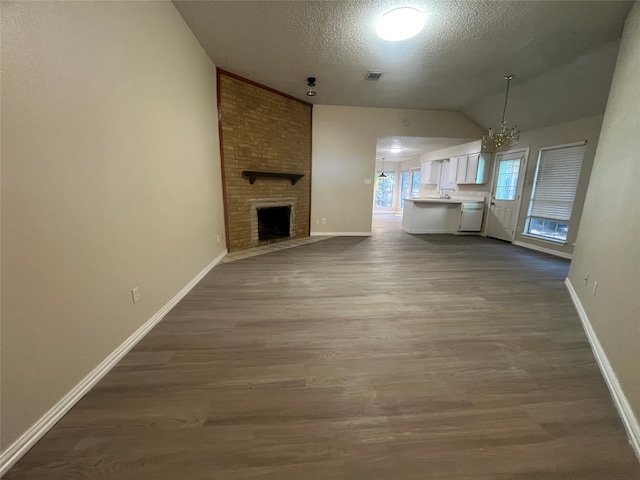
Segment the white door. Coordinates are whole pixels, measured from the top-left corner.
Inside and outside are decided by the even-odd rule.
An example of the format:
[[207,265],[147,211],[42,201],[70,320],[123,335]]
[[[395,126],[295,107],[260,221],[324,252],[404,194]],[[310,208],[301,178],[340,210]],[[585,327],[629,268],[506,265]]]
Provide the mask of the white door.
[[499,154],[495,165],[491,201],[487,222],[487,236],[507,241],[512,242],[515,236],[515,230],[520,204],[522,187],[525,169],[525,151]]

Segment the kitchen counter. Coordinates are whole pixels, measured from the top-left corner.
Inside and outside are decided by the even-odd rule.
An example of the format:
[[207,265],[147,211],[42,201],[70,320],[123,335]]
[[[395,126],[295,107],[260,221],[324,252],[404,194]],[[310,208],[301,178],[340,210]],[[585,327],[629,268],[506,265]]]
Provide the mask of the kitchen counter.
[[[435,198],[414,198],[404,200],[402,230],[412,234],[467,234],[471,232],[476,233],[480,231],[484,202],[480,199],[476,200]],[[468,218],[470,210],[464,209],[473,209],[475,218],[470,228]]]
[[413,198],[409,199],[403,200],[406,202],[408,201],[418,203],[441,203],[460,204],[469,202],[469,200],[450,199],[442,198]]

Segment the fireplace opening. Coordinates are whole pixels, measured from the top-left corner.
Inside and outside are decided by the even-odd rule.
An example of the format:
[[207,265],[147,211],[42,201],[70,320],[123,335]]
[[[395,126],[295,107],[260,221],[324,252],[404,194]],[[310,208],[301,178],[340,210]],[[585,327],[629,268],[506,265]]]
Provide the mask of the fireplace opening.
[[270,241],[284,239],[290,237],[290,224],[291,206],[279,206],[277,207],[263,207],[257,209],[258,219],[258,229],[259,241]]

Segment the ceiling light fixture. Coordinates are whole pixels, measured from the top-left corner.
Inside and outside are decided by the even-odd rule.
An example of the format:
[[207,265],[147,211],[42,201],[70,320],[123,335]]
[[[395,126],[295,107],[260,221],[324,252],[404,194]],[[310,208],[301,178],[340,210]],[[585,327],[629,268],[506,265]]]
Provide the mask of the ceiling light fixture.
[[382,171],[378,178],[385,178],[387,177],[384,172],[384,163],[385,157],[382,157]]
[[420,11],[414,8],[408,7],[404,7],[394,9],[388,12],[381,17],[377,24],[376,31],[379,37],[388,41],[402,41],[413,37],[419,33],[424,27],[425,19],[424,14]]
[[516,145],[519,138],[520,131],[516,125],[509,130],[506,126],[505,117],[507,105],[510,81],[516,76],[514,75],[508,75],[504,77],[507,82],[504,107],[503,108],[502,117],[499,131],[495,132],[490,127],[487,133],[483,135],[483,147],[495,147],[495,149],[512,145]]
[[400,153],[402,150],[402,148],[400,147],[391,147],[390,150],[392,153]]
[[312,88],[316,86],[316,78],[314,77],[308,77],[307,80],[307,85],[308,89],[306,93],[307,96],[315,96],[316,92]]

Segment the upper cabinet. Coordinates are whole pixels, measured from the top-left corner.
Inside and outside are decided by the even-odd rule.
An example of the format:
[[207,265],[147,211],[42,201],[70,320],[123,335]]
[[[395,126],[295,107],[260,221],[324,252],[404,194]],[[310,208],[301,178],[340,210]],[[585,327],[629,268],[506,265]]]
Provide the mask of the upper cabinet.
[[453,184],[457,183],[458,161],[458,157],[454,157],[449,160],[448,181],[448,183]]
[[439,178],[440,167],[440,163],[435,161],[421,163],[421,182],[424,184],[438,184]]
[[466,180],[466,176],[468,161],[468,155],[457,157],[457,164],[456,183],[463,184],[467,183]]
[[451,158],[451,162],[452,168],[457,165],[456,172],[456,184],[483,184],[487,182],[487,176],[488,154],[480,153],[467,155]]

